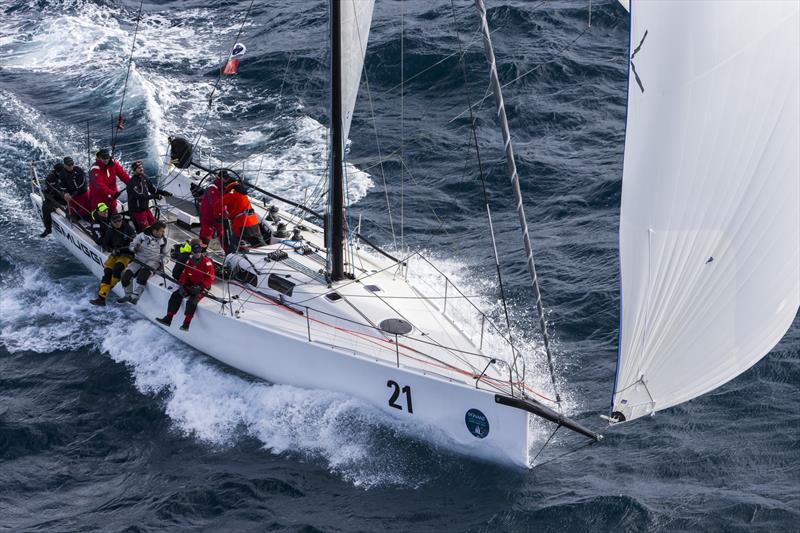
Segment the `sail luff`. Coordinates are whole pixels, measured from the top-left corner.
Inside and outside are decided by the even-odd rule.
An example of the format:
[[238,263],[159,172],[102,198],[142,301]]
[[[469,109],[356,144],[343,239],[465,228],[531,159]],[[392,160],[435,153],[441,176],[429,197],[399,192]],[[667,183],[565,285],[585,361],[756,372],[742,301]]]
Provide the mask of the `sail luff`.
[[331,281],[339,281],[344,279],[344,191],[343,164],[344,140],[342,114],[342,54],[341,31],[341,0],[330,0],[331,40],[331,160],[329,202],[330,209],[327,240],[329,257],[329,273]]
[[526,257],[526,261],[537,310],[539,321],[553,386],[557,401],[561,401],[557,390],[550,346],[550,342],[532,249],[519,181],[519,177],[515,162],[514,152],[503,99],[487,17],[485,4],[483,0],[474,0],[480,17],[485,55],[489,67],[491,84],[495,99],[498,119],[503,139],[508,173],[512,186]]
[[331,163],[329,185],[329,209],[326,242],[329,252],[328,271],[333,282],[344,279],[345,202],[344,197],[344,170],[345,148],[360,83],[374,5],[374,0],[329,0],[331,52]]

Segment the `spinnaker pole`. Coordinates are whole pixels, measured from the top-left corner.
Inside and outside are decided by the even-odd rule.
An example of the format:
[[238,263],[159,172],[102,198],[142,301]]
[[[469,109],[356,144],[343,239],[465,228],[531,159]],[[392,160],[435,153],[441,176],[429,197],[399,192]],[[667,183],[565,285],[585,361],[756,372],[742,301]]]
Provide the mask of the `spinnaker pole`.
[[491,84],[494,93],[497,111],[497,115],[504,143],[508,174],[510,178],[516,203],[516,208],[522,233],[524,246],[527,258],[527,264],[536,303],[543,340],[553,387],[556,397],[556,401],[560,404],[560,396],[557,388],[549,340],[541,295],[532,250],[519,182],[519,178],[515,162],[514,153],[500,84],[499,80],[490,32],[488,26],[485,4],[483,0],[474,0],[481,20],[481,25],[485,55],[489,67]]
[[341,69],[342,65],[341,40],[341,0],[330,0],[331,68],[331,154],[332,158],[329,197],[329,207],[326,241],[328,249],[329,272],[331,281],[339,281],[344,279],[344,222],[343,159],[344,142],[342,136],[342,76]]

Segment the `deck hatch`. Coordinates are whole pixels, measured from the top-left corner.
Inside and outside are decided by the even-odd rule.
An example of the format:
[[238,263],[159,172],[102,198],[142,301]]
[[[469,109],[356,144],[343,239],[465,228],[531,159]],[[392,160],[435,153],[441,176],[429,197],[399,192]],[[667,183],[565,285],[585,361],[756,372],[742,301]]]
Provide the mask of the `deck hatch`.
[[381,321],[379,325],[382,331],[392,334],[404,335],[409,333],[413,330],[413,326],[408,322],[399,318],[389,318]]
[[267,283],[268,287],[280,293],[291,297],[295,284],[280,276],[275,274],[270,274]]

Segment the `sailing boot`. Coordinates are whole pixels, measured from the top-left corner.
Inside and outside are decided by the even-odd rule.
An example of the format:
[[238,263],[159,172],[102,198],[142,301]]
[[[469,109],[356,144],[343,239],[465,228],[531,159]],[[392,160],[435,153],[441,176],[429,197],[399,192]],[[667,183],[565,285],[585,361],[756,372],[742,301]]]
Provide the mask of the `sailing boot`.
[[104,297],[99,295],[98,296],[98,297],[90,301],[89,303],[93,305],[100,306],[106,306],[106,301]]
[[156,318],[156,321],[168,327],[170,327],[172,322],[172,319],[174,315],[174,313],[167,313],[164,317],[160,317]]
[[193,315],[188,315],[187,313],[184,318],[183,324],[178,328],[182,331],[188,331],[193,317]]
[[40,238],[45,238],[49,235],[51,234],[52,230],[49,228],[47,228],[40,234],[39,235]]

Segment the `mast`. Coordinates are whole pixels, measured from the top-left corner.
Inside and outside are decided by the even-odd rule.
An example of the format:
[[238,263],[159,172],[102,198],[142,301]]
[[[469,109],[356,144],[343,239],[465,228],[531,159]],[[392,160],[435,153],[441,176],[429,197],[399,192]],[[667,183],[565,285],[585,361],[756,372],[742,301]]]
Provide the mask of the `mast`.
[[513,148],[510,135],[501,88],[497,71],[494,52],[487,20],[485,4],[483,0],[474,0],[480,16],[485,55],[490,71],[490,77],[497,108],[497,115],[504,143],[508,174],[510,178],[516,203],[516,208],[522,233],[524,247],[526,254],[527,266],[531,280],[531,285],[533,290],[552,383],[556,395],[556,399],[560,404],[560,397],[557,390],[553,368],[549,337],[547,330],[544,312],[527,224],[515,161]]
[[341,40],[341,0],[330,0],[331,48],[331,150],[332,158],[329,195],[329,208],[327,229],[326,242],[328,246],[329,262],[329,273],[331,281],[338,281],[344,279],[344,259],[343,232],[344,228],[343,157],[344,142],[342,136],[342,76],[341,69],[342,65]]

